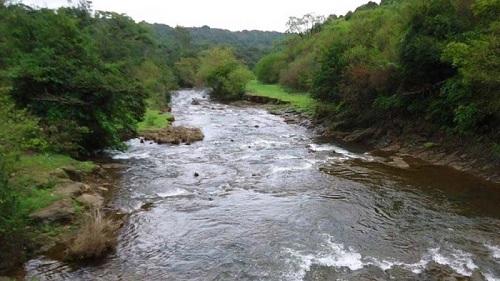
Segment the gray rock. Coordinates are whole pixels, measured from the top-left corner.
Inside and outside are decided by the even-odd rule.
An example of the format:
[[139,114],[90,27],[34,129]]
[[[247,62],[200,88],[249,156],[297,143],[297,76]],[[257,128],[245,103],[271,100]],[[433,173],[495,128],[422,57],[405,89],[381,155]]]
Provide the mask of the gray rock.
[[485,281],[487,280],[483,274],[478,270],[474,270],[473,274],[470,276],[470,280],[473,281]]
[[70,182],[65,183],[62,187],[54,191],[53,194],[58,196],[67,197],[76,197],[83,193],[87,186],[85,184],[78,182],[68,181]]
[[97,190],[104,192],[108,192],[109,190],[109,189],[105,187],[100,186],[96,188],[99,189]]
[[392,161],[387,163],[389,165],[397,168],[404,169],[409,169],[410,167],[410,165],[405,161],[402,158],[398,157],[391,157]]
[[94,194],[90,194],[87,193],[83,194],[77,198],[76,199],[77,202],[85,206],[92,208],[98,208],[102,207],[104,201],[102,197],[100,195]]
[[49,206],[43,209],[37,211],[31,214],[30,213],[30,217],[39,222],[48,223],[62,223],[70,221],[75,213],[75,211],[71,200],[65,197],[65,199],[55,202]]

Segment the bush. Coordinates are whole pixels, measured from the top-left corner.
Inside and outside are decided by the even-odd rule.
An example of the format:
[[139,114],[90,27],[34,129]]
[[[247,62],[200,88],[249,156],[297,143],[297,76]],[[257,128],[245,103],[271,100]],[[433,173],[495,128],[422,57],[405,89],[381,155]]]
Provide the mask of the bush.
[[[36,119],[31,118],[25,111],[15,109],[12,101],[2,92],[0,92],[0,260],[9,261],[13,263],[19,262],[19,258],[27,241],[25,228],[28,222],[27,213],[21,203],[22,195],[19,188],[11,183],[11,175],[15,170],[17,164],[22,150],[26,149],[35,150],[39,148],[39,143],[44,143]],[[34,142],[31,140],[39,140]]]
[[298,58],[289,65],[287,69],[282,72],[279,81],[280,85],[293,91],[303,91],[308,92],[311,90],[312,80],[312,76],[315,71],[314,68],[315,64],[311,53],[310,55],[305,55]]
[[218,47],[205,52],[201,59],[201,65],[197,75],[197,83],[200,88],[202,86],[211,88],[211,97],[218,100],[225,101],[237,100],[242,98],[245,92],[246,83],[253,79],[253,75],[246,66],[245,66],[234,57],[231,50]]

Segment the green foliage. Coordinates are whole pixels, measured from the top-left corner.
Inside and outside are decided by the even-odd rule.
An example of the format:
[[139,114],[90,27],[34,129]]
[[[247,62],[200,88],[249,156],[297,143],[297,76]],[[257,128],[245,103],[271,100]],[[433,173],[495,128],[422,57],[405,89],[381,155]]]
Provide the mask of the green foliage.
[[281,52],[276,52],[278,53],[273,53],[268,55],[264,57],[256,64],[255,68],[255,72],[257,79],[263,83],[268,84],[272,84],[277,83],[280,79],[281,72],[285,68],[286,64],[286,58],[285,54]]
[[375,107],[381,110],[393,110],[401,107],[401,98],[397,95],[394,95],[390,96],[380,96],[376,98],[373,104]]
[[196,75],[199,66],[199,62],[197,58],[188,57],[190,58],[181,58],[175,65],[174,71],[175,71],[177,77],[179,77],[179,84],[181,87],[188,88],[195,86],[196,82]]
[[11,176],[16,170],[22,150],[32,150],[43,149],[45,145],[38,124],[37,120],[29,116],[25,110],[19,110],[15,109],[14,104],[2,90],[0,93],[0,259],[4,260],[8,258],[15,260],[19,253],[25,245],[25,228],[28,222],[27,213],[23,207],[22,193],[18,187],[12,183]]
[[493,142],[491,150],[496,157],[500,159],[500,143]]
[[172,117],[172,115],[168,113],[162,113],[161,111],[148,109],[146,112],[144,120],[139,123],[138,124],[138,130],[140,131],[149,130],[162,129],[168,126],[170,124],[169,123],[168,119]]
[[[162,24],[153,24],[152,26],[160,39],[165,40],[172,43],[173,48],[170,52],[179,52],[179,57],[187,57],[185,58],[195,57],[197,53],[211,48],[215,46],[233,48],[235,57],[252,69],[261,58],[269,53],[275,41],[283,38],[284,34],[277,32],[259,31],[255,30],[249,31],[248,30],[233,32],[226,30],[207,27],[209,26],[197,27],[172,27]],[[189,37],[189,52],[185,52],[185,47]],[[183,76],[178,76],[179,80],[183,80]],[[188,87],[189,85],[180,84],[184,87]]]
[[308,53],[310,54],[305,54],[297,58],[292,62],[288,66],[285,70],[281,72],[279,83],[286,88],[292,91],[310,91],[312,84],[312,75],[315,69],[314,68],[316,65],[315,61],[315,57],[313,53]]
[[0,158],[5,159],[9,159],[16,156],[22,151],[32,150],[33,151],[42,150],[46,148],[47,144],[43,137],[42,131],[38,126],[38,120],[29,115],[26,110],[19,110],[15,109],[13,101],[7,96],[6,91],[0,91]]
[[[369,3],[342,17],[332,16],[311,36],[286,37],[277,50],[262,60],[263,70],[257,68],[258,78],[262,81],[279,73],[279,84],[293,90],[302,89],[310,90],[312,97],[322,102],[333,104],[317,106],[317,116],[334,116],[336,123],[344,122],[360,126],[368,126],[393,120],[407,124],[424,123],[430,134],[443,130],[451,134],[481,134],[490,139],[500,138],[500,96],[498,92],[500,85],[500,2],[496,0],[412,0],[408,1],[390,0],[379,4]],[[271,64],[273,58],[279,58],[280,63]],[[342,105],[339,110],[334,109],[338,105]]]
[[403,40],[401,55],[401,63],[404,69],[405,87],[412,89],[419,87],[426,87],[445,80],[455,74],[455,72],[450,64],[441,60],[442,53],[447,43],[467,28],[467,23],[460,19],[457,15],[456,7],[454,1],[450,0],[441,0],[414,6],[415,10],[413,15],[408,24],[409,26],[407,33]]
[[[121,146],[123,137],[135,134],[135,125],[143,116],[146,104],[144,100],[154,93],[165,94],[165,82],[159,77],[144,79],[131,79],[131,74],[136,74],[142,70],[159,71],[160,67],[151,70],[152,63],[147,61],[142,63],[146,56],[155,46],[147,31],[127,17],[111,13],[98,12],[93,19],[90,14],[83,12],[78,13],[72,8],[61,8],[57,12],[47,9],[33,10],[20,5],[12,5],[1,11],[9,15],[4,23],[11,27],[6,35],[9,39],[9,48],[16,50],[7,61],[6,77],[12,82],[11,95],[19,107],[26,108],[41,119],[41,124],[46,128],[51,142],[55,150],[75,154],[84,154],[96,149]],[[138,66],[140,70],[133,71]]]
[[430,149],[435,147],[439,145],[438,144],[431,142],[427,142],[425,143],[424,143],[423,147],[426,149]]
[[198,86],[205,86],[211,88],[211,97],[218,100],[225,101],[237,100],[243,97],[245,90],[245,86],[247,82],[253,79],[253,74],[241,63],[234,57],[231,50],[217,47],[206,51],[205,51],[200,59],[201,62],[199,70],[197,74],[197,82]]
[[468,131],[472,128],[473,128],[476,123],[478,119],[478,111],[477,107],[475,103],[471,103],[471,104],[464,106],[466,105],[461,105],[456,108],[455,113],[454,122],[455,120],[457,130],[462,133],[464,133]]
[[345,59],[344,54],[347,48],[344,45],[335,43],[329,48],[327,50],[320,60],[320,65],[319,69],[315,74],[313,81],[313,88],[312,95],[315,99],[332,102],[340,102],[340,83],[342,82],[343,72],[347,67],[347,63]]
[[5,258],[2,256],[12,251],[20,251],[20,249],[14,249],[23,246],[22,240],[24,239],[25,228],[27,224],[27,217],[21,205],[20,194],[14,185],[10,181],[10,177],[9,170],[4,161],[1,161],[0,166],[0,248],[1,252],[0,257]]
[[174,77],[173,71],[163,65],[160,65],[152,60],[148,59],[149,60],[143,60],[142,63],[132,69],[132,75],[141,82],[148,96],[147,103],[147,108],[161,109],[165,108],[170,101],[170,91],[178,87],[177,82]]

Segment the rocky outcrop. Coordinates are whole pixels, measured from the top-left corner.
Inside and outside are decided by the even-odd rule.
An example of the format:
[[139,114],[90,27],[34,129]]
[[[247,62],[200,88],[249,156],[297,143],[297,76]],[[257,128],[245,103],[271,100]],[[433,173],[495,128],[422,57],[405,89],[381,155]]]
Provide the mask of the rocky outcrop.
[[164,144],[168,143],[177,145],[181,143],[190,144],[196,141],[200,141],[204,139],[204,135],[199,128],[190,128],[179,126],[170,126],[160,130],[145,131],[140,134],[146,140],[154,141],[159,144]]
[[54,195],[66,198],[74,198],[82,194],[82,193],[90,188],[89,186],[84,184],[80,182],[66,181],[64,185],[53,192]]

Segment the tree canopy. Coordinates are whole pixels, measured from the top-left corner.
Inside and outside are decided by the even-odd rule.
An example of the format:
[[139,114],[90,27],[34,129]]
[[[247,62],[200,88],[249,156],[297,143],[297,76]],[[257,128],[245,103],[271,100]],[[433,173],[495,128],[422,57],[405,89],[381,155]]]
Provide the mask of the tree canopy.
[[[284,47],[265,57],[257,63],[257,76],[262,82],[269,83],[278,82],[291,90],[310,91],[319,101],[340,105],[343,121],[364,126],[394,119],[429,123],[428,127],[451,134],[478,134],[488,136],[490,140],[500,139],[499,49],[500,2],[495,0],[420,0],[392,1],[371,2],[342,17],[331,16],[319,27],[309,28],[309,36],[292,36],[282,42]],[[301,33],[306,31],[294,30]]]

